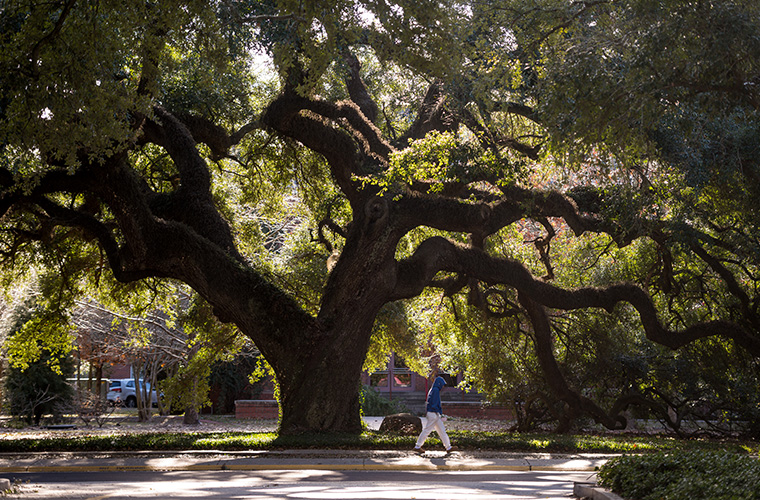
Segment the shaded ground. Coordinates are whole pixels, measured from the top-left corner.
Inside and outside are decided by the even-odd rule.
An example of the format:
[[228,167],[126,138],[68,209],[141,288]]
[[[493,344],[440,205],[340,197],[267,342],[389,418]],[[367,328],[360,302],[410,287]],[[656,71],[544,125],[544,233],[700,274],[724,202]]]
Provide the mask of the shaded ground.
[[[147,422],[138,422],[135,410],[120,410],[107,418],[101,427],[94,420],[87,425],[82,421],[74,417],[69,418],[63,423],[75,426],[75,429],[57,428],[53,429],[46,425],[17,428],[9,417],[0,417],[0,439],[7,439],[57,437],[95,435],[112,435],[141,433],[192,432],[276,432],[278,421],[269,419],[238,419],[230,415],[202,415],[200,426],[190,426],[182,424],[183,416],[165,416],[155,415]],[[506,431],[513,423],[505,421],[459,418],[449,417],[446,426],[448,430],[493,431]],[[377,429],[383,417],[365,417],[365,421],[370,429]]]

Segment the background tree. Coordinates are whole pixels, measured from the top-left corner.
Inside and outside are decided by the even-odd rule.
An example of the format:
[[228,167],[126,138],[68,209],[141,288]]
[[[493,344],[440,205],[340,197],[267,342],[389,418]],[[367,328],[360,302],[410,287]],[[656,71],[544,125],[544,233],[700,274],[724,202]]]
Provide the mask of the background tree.
[[[184,410],[184,424],[196,425],[200,423],[198,413],[201,408],[210,404],[209,396],[211,385],[212,371],[221,364],[231,361],[247,347],[250,351],[250,344],[240,337],[236,328],[219,323],[213,315],[210,306],[196,296],[187,309],[183,311],[178,320],[178,325],[186,335],[186,346],[181,355],[162,366],[167,377],[157,385],[165,394],[167,408],[179,408]],[[247,373],[241,377],[247,382]]]
[[[30,424],[39,425],[43,416],[47,414],[53,415],[54,421],[59,421],[70,405],[74,394],[73,387],[66,381],[74,372],[74,361],[68,351],[59,351],[55,345],[46,346],[44,337],[35,337],[35,332],[45,324],[48,314],[27,302],[16,309],[14,323],[3,347],[9,354],[10,366],[3,380],[5,403],[10,414],[23,419]],[[28,350],[36,353],[34,359],[25,358],[15,353]],[[61,332],[63,336],[68,336],[66,332]]]
[[[276,374],[281,396],[281,432],[308,430],[360,431],[358,381],[378,313],[390,304],[415,297],[432,287],[497,315],[514,315],[532,331],[537,362],[551,393],[574,414],[584,414],[611,428],[625,424],[617,406],[606,408],[579,392],[560,370],[550,312],[631,307],[647,339],[673,349],[713,336],[760,355],[755,308],[756,221],[742,180],[753,178],[756,142],[738,140],[755,134],[756,40],[734,35],[756,33],[757,5],[740,1],[683,5],[648,1],[568,3],[556,0],[490,3],[445,1],[179,2],[168,0],[146,4],[89,2],[19,3],[2,7],[0,126],[3,252],[15,265],[40,254],[65,263],[67,283],[107,283],[106,265],[118,283],[154,285],[167,277],[188,284],[212,305],[215,315],[252,339]],[[575,235],[604,234],[621,247],[643,237],[655,245],[654,282],[569,285],[556,280],[551,250],[559,220]],[[322,250],[312,246],[311,277],[323,276],[323,286],[305,293],[278,270],[249,217],[296,193]],[[535,240],[541,268],[493,251],[499,235],[526,218],[543,231]],[[262,86],[249,71],[254,46],[272,56],[280,82]],[[547,177],[548,167],[561,165],[572,175],[591,162],[597,166],[587,178]],[[712,181],[696,186],[686,174],[695,155]],[[728,143],[706,131],[723,132],[718,116],[739,133]],[[684,25],[704,37],[682,37]]]
[[[156,390],[156,381],[160,370],[165,366],[175,362],[184,352],[188,340],[184,333],[167,327],[167,316],[159,312],[154,312],[144,317],[133,317],[109,310],[94,301],[81,301],[74,312],[71,322],[80,334],[77,338],[83,340],[87,351],[97,353],[96,359],[108,358],[129,365],[135,382],[135,397],[121,402],[125,405],[137,408],[139,421],[149,420],[151,413],[152,397],[148,388],[152,391]],[[163,413],[163,404],[157,394],[159,410]]]
[[198,424],[198,410],[208,403],[208,380],[211,368],[217,363],[235,355],[243,346],[236,330],[228,325],[221,325],[213,316],[207,304],[197,297],[175,288],[173,298],[176,302],[173,309],[158,309],[137,317],[107,309],[94,301],[80,302],[71,320],[80,333],[79,338],[85,337],[90,351],[98,353],[98,357],[113,360],[116,352],[121,362],[129,364],[134,375],[136,388],[140,379],[148,384],[142,384],[143,391],[136,391],[136,400],[123,402],[137,406],[140,420],[150,419],[152,400],[148,387],[157,392],[157,404],[160,414],[168,414],[171,409],[184,411],[186,424]]
[[212,366],[209,378],[209,385],[214,396],[211,401],[213,414],[231,414],[235,412],[235,401],[243,399],[261,399],[261,394],[267,381],[261,381],[257,383],[251,383],[250,378],[252,373],[256,371],[260,358],[260,354],[252,344],[246,346],[235,356],[231,359],[219,362]]
[[[24,369],[11,365],[4,380],[4,391],[8,410],[10,415],[21,418],[29,424],[40,425],[41,420],[44,415],[52,415],[53,422],[59,422],[63,416],[71,407],[74,391],[66,379],[74,373],[74,361],[70,356],[62,357],[53,357],[47,352],[43,350],[43,357],[29,365]],[[59,371],[52,369],[51,364],[57,365]]]

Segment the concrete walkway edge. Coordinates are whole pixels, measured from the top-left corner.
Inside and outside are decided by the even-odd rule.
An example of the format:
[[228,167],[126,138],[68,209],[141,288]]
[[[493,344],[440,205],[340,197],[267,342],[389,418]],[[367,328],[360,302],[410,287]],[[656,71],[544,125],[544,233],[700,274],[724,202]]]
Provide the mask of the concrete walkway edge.
[[[570,455],[528,454],[468,450],[447,454],[442,451],[429,451],[422,456],[403,450],[257,450],[245,452],[227,452],[214,450],[194,451],[158,451],[113,452],[7,453],[0,453],[0,474],[27,473],[58,473],[132,471],[221,471],[326,470],[405,471],[503,471],[526,472],[534,471],[575,472],[589,473],[584,483],[574,483],[573,493],[576,497],[597,500],[623,500],[618,496],[598,487],[593,483],[597,469],[615,455],[583,454]],[[0,495],[12,487],[8,479],[0,478]]]
[[134,471],[263,470],[378,470],[509,471],[571,471],[594,472],[612,456],[606,455],[583,454],[577,455],[555,455],[543,454],[531,455],[474,451],[456,452],[448,455],[441,451],[428,452],[422,456],[399,450],[284,450],[278,451],[227,452],[207,451],[164,452],[76,453],[0,454],[0,473],[25,472],[75,472],[127,470]]
[[576,483],[574,483],[573,495],[581,499],[602,500],[624,500],[622,497],[603,488],[597,486],[593,483]]
[[118,471],[203,471],[226,470],[415,470],[422,471],[429,470],[452,471],[494,471],[498,470],[509,471],[569,471],[592,472],[596,469],[591,467],[575,468],[547,466],[491,465],[445,464],[405,464],[357,463],[320,463],[292,464],[280,462],[271,464],[244,464],[176,465],[131,465],[127,464],[105,465],[86,464],[65,466],[55,465],[0,466],[0,473],[79,472]]

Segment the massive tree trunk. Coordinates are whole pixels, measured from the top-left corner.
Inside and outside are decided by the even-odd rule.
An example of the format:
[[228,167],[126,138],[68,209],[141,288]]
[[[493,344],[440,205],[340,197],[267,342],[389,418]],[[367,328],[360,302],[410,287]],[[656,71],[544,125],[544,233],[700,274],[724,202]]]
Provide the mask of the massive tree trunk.
[[345,330],[329,334],[329,338],[342,338],[347,342],[327,340],[312,352],[303,353],[304,362],[301,370],[286,369],[285,373],[279,374],[281,415],[280,431],[285,434],[307,431],[324,431],[356,433],[361,432],[359,389],[360,375],[369,337],[368,332],[364,331],[349,332]]
[[295,354],[296,360],[290,360],[281,368],[275,368],[280,383],[282,416],[281,433],[292,433],[306,430],[352,432],[361,432],[359,389],[362,368],[367,352],[375,318],[382,305],[386,303],[396,281],[396,267],[393,257],[397,240],[390,228],[390,220],[385,202],[369,199],[365,209],[354,220],[341,255],[329,278],[322,301],[320,312],[314,324],[315,332],[302,338],[313,339],[306,344],[295,344],[291,354]]

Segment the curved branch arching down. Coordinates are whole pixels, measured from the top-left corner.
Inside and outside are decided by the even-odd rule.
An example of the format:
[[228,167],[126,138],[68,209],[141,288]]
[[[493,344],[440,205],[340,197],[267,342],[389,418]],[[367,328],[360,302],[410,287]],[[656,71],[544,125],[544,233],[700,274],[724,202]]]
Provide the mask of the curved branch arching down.
[[190,114],[185,114],[177,117],[189,131],[196,142],[206,144],[209,148],[211,152],[211,160],[219,160],[229,156],[229,150],[240,142],[246,135],[255,130],[261,128],[260,122],[255,119],[244,125],[234,132],[230,133],[223,127],[204,117]]
[[[320,154],[327,160],[334,178],[340,189],[353,204],[360,198],[353,176],[359,169],[362,162],[360,150],[353,138],[346,132],[333,126],[323,117],[311,110],[312,102],[290,91],[286,91],[268,106],[261,119],[262,123],[277,132],[300,142]],[[323,107],[335,106],[330,103],[325,103]],[[305,109],[313,112],[309,114],[304,113]],[[357,116],[364,116],[357,111]]]
[[660,321],[654,303],[643,289],[632,283],[616,284],[601,288],[590,287],[567,290],[535,278],[525,266],[514,260],[493,257],[482,251],[439,237],[433,237],[423,242],[411,257],[398,263],[397,299],[410,297],[419,293],[431,282],[439,271],[459,273],[490,284],[502,284],[515,288],[519,293],[543,306],[563,310],[571,310],[587,308],[600,308],[611,312],[618,303],[629,303],[638,311],[645,334],[649,340],[675,350],[701,338],[720,336],[731,339],[755,356],[760,356],[760,339],[738,324],[724,320],[715,320],[693,324],[680,331],[667,329]]
[[571,410],[576,413],[581,412],[589,414],[599,423],[610,429],[622,429],[626,427],[626,419],[618,415],[610,415],[588,398],[579,394],[569,386],[554,356],[550,322],[544,307],[534,300],[523,293],[519,293],[518,298],[521,305],[526,311],[534,330],[536,353],[547,384],[555,395],[570,406]]
[[716,257],[710,254],[703,246],[696,242],[692,242],[690,245],[691,250],[699,257],[714,271],[718,274],[726,285],[728,290],[740,303],[743,315],[748,318],[755,327],[760,327],[760,319],[752,308],[751,303],[751,299],[741,287],[733,273]]
[[328,228],[334,233],[345,239],[347,237],[347,233],[345,229],[341,227],[334,221],[331,219],[327,218],[320,221],[317,228],[317,235],[315,238],[312,233],[311,241],[315,241],[325,247],[328,252],[333,253],[335,249],[332,244],[327,238],[324,233],[324,229]]
[[55,218],[56,223],[63,226],[79,228],[98,241],[109,262],[109,266],[113,274],[119,281],[126,282],[134,281],[152,276],[151,272],[141,269],[130,269],[125,264],[124,253],[112,233],[106,225],[91,215],[64,207],[46,199],[41,199],[36,202],[49,216]]

